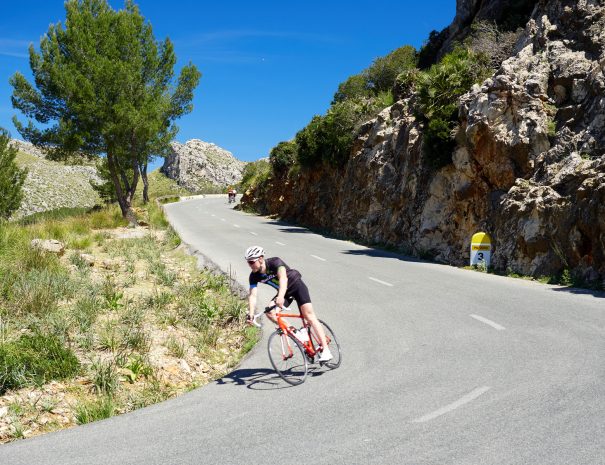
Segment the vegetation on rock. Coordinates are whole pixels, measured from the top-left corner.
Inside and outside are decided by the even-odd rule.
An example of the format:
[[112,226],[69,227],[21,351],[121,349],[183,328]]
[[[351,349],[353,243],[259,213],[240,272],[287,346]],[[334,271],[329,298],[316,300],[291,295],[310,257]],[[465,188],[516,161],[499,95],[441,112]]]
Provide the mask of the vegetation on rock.
[[10,138],[8,132],[0,127],[0,221],[10,218],[13,213],[20,207],[23,196],[22,188],[27,175],[27,170],[19,168],[15,161],[17,154],[16,148],[9,146]]

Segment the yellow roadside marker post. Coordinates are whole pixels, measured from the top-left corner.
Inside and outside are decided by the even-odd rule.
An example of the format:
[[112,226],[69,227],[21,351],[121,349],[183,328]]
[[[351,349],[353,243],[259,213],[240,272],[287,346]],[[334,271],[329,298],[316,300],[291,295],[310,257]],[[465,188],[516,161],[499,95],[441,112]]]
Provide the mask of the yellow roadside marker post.
[[472,236],[470,254],[470,266],[479,266],[489,268],[491,257],[491,238],[487,233],[479,232]]

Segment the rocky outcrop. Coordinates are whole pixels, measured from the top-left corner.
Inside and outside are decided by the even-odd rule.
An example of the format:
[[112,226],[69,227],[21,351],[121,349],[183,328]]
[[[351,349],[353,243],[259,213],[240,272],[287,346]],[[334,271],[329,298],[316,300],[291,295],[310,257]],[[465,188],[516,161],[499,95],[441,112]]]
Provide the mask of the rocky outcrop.
[[231,153],[213,144],[193,139],[183,144],[176,142],[172,143],[172,153],[166,158],[161,170],[166,176],[176,181],[180,185],[192,191],[198,191],[210,183],[215,186],[225,186],[236,184],[241,180],[244,167],[246,163],[236,159]]
[[423,126],[412,116],[413,95],[399,101],[361,128],[348,164],[338,170],[322,167],[311,172],[302,170],[294,179],[273,181],[268,194],[258,198],[252,193],[243,199],[260,210],[343,236],[399,247],[419,256],[429,255],[440,261],[459,265],[468,263],[470,236],[483,229],[495,238],[494,267],[532,275],[556,274],[567,268],[586,281],[604,283],[605,267],[605,5],[595,0],[552,0],[538,4],[516,48],[515,55],[504,62],[496,74],[460,98],[460,123],[453,163],[437,171],[431,170],[423,155]]

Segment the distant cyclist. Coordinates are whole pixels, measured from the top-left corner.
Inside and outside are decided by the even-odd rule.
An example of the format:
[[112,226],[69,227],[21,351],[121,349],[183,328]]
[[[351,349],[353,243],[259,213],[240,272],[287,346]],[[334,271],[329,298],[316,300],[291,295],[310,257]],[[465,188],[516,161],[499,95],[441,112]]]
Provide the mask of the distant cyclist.
[[[249,312],[247,316],[247,321],[252,324],[255,312],[257,300],[257,283],[264,283],[276,289],[278,293],[273,300],[279,308],[290,305],[295,299],[301,313],[319,337],[323,349],[320,355],[319,362],[327,362],[333,358],[327,343],[323,329],[317,318],[312,305],[308,289],[301,278],[301,274],[296,270],[290,268],[278,257],[269,258],[265,259],[265,253],[263,248],[259,246],[252,246],[245,251],[245,258],[251,269],[249,280],[249,291],[248,302]],[[275,314],[276,308],[266,314],[270,320],[277,324]]]
[[234,202],[235,202],[236,195],[236,191],[234,188],[230,188],[228,191],[228,199],[229,203]]

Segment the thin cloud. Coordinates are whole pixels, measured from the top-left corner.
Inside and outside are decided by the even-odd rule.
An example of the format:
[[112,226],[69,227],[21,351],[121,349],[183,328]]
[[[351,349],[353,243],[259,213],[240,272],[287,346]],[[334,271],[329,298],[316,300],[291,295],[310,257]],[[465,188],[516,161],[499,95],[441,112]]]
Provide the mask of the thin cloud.
[[18,40],[12,39],[0,38],[0,55],[21,58],[29,58],[28,49],[30,42],[31,41]]
[[225,30],[223,31],[215,31],[196,35],[186,38],[175,39],[174,42],[180,45],[217,45],[228,43],[236,42],[243,39],[262,38],[275,38],[303,42],[338,43],[342,41],[334,36],[291,31],[272,31],[250,30]]
[[264,60],[257,55],[254,55],[243,53],[237,51],[221,50],[203,50],[205,51],[193,52],[188,55],[189,58],[195,58],[203,61],[230,64],[243,64],[256,63]]

